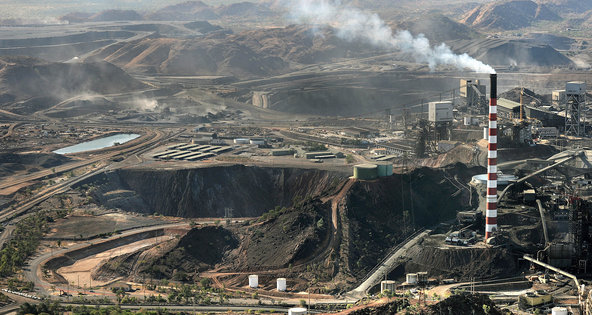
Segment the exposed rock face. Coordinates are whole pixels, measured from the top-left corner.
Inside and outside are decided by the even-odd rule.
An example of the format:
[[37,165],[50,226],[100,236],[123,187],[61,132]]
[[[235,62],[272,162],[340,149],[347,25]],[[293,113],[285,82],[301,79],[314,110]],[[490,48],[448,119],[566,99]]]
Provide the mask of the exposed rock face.
[[533,22],[542,21],[556,21],[561,19],[558,15],[543,4],[538,4],[532,1],[526,0],[514,0],[512,1],[505,1],[501,2],[497,1],[480,6],[467,13],[464,17],[461,22],[471,26],[482,28],[510,30],[511,29],[517,29],[530,26]]
[[219,167],[171,171],[157,170],[122,170],[90,179],[90,181],[99,183],[96,198],[100,203],[110,207],[118,207],[128,211],[147,213],[157,212],[164,215],[184,217],[224,217],[224,208],[234,208],[234,217],[244,217],[257,216],[277,206],[290,206],[295,198],[312,197],[330,193],[345,176],[327,171],[313,170],[250,167],[237,165],[228,167]]

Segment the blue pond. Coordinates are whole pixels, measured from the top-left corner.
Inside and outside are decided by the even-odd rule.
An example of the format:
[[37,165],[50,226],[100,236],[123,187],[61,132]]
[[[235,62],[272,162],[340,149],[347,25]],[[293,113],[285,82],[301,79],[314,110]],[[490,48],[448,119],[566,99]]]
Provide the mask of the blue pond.
[[117,143],[122,144],[137,138],[141,135],[138,134],[119,134],[86,142],[85,142],[53,151],[54,153],[59,154],[63,154],[76,153],[94,150],[101,149],[113,146]]

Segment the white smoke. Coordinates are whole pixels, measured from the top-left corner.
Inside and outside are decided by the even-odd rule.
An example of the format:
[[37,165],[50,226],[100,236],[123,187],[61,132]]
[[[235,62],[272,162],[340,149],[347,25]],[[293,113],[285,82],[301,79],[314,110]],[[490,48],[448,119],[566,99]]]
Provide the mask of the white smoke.
[[413,57],[418,63],[427,63],[432,70],[439,65],[451,65],[461,69],[468,69],[482,73],[496,73],[494,68],[465,54],[458,55],[453,52],[450,47],[443,43],[435,47],[431,46],[428,39],[422,34],[415,37],[407,31],[400,31],[394,34],[389,26],[376,14],[371,14],[350,6],[344,5],[338,0],[288,0],[287,3],[292,17],[297,23],[313,25],[329,25],[335,28],[338,36],[348,41],[357,40],[365,40],[378,47],[398,50]]

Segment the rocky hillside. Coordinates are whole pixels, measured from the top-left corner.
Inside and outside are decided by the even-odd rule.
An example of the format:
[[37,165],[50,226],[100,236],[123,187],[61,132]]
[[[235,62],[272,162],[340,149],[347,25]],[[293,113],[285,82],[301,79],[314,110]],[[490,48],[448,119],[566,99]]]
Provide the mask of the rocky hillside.
[[233,208],[235,217],[247,217],[258,216],[277,206],[283,207],[292,205],[294,201],[308,196],[312,197],[330,194],[346,175],[318,170],[248,167],[240,165],[235,166],[191,169],[173,171],[159,170],[121,169],[112,173],[91,178],[89,182],[96,186],[95,197],[99,203],[111,208],[119,208],[129,211],[138,211],[150,214],[156,212],[160,214],[181,217],[224,217],[224,209],[228,207]]
[[283,28],[272,28],[247,31],[237,34],[216,34],[190,39],[176,39],[155,37],[132,42],[114,44],[96,52],[93,57],[103,59],[131,71],[169,74],[200,75],[232,75],[240,77],[264,76],[278,74],[287,70],[290,63],[311,64],[348,56],[361,56],[376,51],[362,43],[351,43],[339,38],[331,27],[315,31],[311,27],[291,26]]
[[78,63],[60,63],[46,62],[35,58],[19,57],[0,57],[0,107],[10,106],[11,110],[19,111],[26,114],[49,107],[62,100],[82,94],[108,94],[126,92],[144,88],[144,84],[136,80],[114,65],[103,61]]
[[491,65],[511,65],[518,66],[525,65],[549,67],[550,66],[568,66],[572,64],[571,60],[550,46],[542,44],[536,44],[525,41],[494,39],[479,39],[475,40],[466,40],[450,41],[449,43],[453,50],[457,52],[465,52],[477,59]]
[[588,10],[592,10],[592,2],[588,1],[576,0],[543,0],[539,2],[544,4],[548,7],[561,15],[563,11],[564,12],[571,12],[578,13],[583,12]]
[[461,22],[467,25],[487,29],[498,29],[505,30],[518,29],[532,25],[532,23],[542,21],[557,21],[561,19],[558,15],[543,4],[538,3],[528,0],[511,0],[507,1],[495,1],[478,7],[469,12],[462,18]]
[[[239,166],[177,171],[121,170],[99,180],[95,177],[95,200],[106,207],[118,206],[136,211],[152,211],[154,201],[161,205],[155,209],[170,209],[165,214],[187,216],[223,216],[223,207],[234,207],[236,216],[263,214],[258,220],[240,224],[231,224],[208,234],[213,251],[219,250],[221,255],[211,258],[204,253],[188,254],[193,246],[207,246],[194,243],[203,232],[197,232],[167,245],[165,251],[140,252],[120,258],[102,269],[101,274],[112,276],[137,276],[138,267],[112,268],[108,266],[133,266],[138,260],[147,262],[141,271],[156,277],[175,277],[175,270],[179,270],[189,278],[193,277],[193,270],[216,267],[227,275],[223,280],[226,286],[240,286],[245,280],[244,271],[277,270],[278,274],[294,279],[315,279],[325,284],[329,291],[345,291],[374,266],[394,244],[398,243],[418,227],[427,227],[455,217],[457,210],[469,209],[470,191],[458,189],[445,178],[456,175],[461,181],[468,181],[471,176],[482,171],[458,165],[440,169],[418,169],[409,174],[391,176],[372,181],[352,181],[341,175],[322,171],[283,169],[267,169]],[[304,281],[290,285],[295,288],[303,289],[308,283]],[[186,245],[183,240],[194,240]],[[266,212],[258,209],[273,209]]]
[[409,30],[413,35],[424,34],[432,43],[439,43],[451,40],[467,40],[477,38],[482,35],[470,27],[464,24],[459,23],[441,14],[431,14],[407,21],[400,21],[398,20],[390,23],[394,30]]

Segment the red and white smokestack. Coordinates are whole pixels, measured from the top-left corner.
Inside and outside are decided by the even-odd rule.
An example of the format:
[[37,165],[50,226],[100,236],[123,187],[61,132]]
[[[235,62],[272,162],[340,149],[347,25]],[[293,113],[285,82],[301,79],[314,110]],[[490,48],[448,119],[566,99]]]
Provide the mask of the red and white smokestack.
[[490,95],[489,118],[488,168],[486,216],[485,240],[486,240],[493,235],[491,234],[497,230],[497,74],[490,74]]

